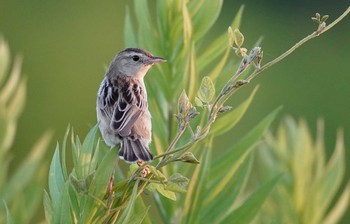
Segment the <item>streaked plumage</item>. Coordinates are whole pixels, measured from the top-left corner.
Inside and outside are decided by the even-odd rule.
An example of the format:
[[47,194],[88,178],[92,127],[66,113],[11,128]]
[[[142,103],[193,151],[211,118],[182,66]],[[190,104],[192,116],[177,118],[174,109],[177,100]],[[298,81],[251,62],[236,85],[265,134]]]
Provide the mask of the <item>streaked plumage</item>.
[[112,61],[98,92],[97,101],[97,117],[101,133],[106,144],[112,147],[118,144],[121,144],[119,155],[120,158],[130,162],[142,161],[147,162],[151,161],[153,157],[149,149],[149,145],[151,141],[151,116],[148,109],[147,94],[143,79],[148,70],[155,63],[166,61],[162,58],[156,57],[144,50],[136,48],[127,48],[119,53]]

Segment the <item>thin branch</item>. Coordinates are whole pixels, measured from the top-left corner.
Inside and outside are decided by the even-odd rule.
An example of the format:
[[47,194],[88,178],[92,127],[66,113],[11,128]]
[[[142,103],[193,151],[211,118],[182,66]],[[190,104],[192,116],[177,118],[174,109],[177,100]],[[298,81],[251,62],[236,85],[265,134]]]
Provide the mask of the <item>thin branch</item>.
[[346,11],[340,16],[330,24],[326,26],[321,30],[316,31],[301,40],[281,55],[273,60],[267,63],[260,68],[255,70],[246,80],[246,81],[250,82],[253,78],[264,70],[270,67],[288,56],[298,48],[310,40],[324,33],[330,29],[338,23],[347,16],[350,12],[350,7],[348,7]]

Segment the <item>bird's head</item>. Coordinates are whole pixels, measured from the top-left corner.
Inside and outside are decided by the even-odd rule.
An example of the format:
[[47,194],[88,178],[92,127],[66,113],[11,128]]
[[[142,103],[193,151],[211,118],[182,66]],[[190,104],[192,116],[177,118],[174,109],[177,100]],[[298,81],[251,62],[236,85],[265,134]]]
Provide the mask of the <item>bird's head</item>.
[[167,61],[163,58],[154,56],[149,52],[142,49],[136,48],[127,48],[119,53],[114,59],[111,64],[108,73],[113,74],[121,75],[125,75],[130,77],[134,77],[143,78],[147,72],[153,64]]

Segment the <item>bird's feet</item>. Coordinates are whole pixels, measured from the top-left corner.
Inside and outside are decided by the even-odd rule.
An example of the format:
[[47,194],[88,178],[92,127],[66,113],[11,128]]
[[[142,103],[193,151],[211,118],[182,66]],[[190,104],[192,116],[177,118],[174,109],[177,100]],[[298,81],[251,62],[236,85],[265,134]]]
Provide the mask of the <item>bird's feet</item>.
[[150,172],[149,167],[147,165],[145,166],[144,167],[144,162],[140,160],[137,162],[137,164],[140,168],[141,167],[143,166],[143,169],[141,171],[141,175],[142,177],[146,177]]

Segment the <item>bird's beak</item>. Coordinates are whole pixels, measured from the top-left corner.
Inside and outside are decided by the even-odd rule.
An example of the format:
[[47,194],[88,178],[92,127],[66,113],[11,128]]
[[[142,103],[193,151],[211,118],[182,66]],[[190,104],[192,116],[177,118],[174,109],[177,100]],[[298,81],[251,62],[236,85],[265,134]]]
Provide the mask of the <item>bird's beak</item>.
[[166,59],[159,57],[153,57],[149,59],[146,61],[150,64],[153,64],[161,62],[166,62]]

